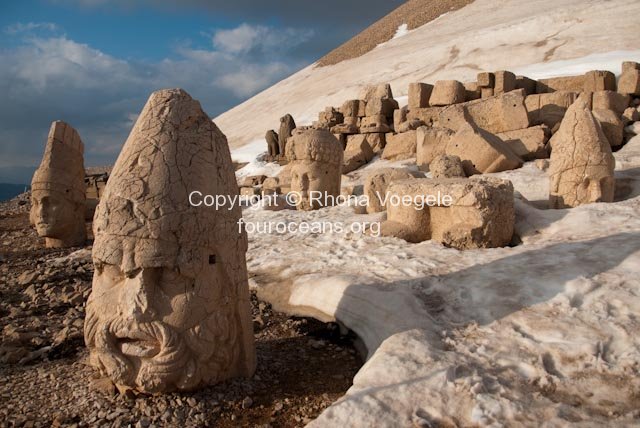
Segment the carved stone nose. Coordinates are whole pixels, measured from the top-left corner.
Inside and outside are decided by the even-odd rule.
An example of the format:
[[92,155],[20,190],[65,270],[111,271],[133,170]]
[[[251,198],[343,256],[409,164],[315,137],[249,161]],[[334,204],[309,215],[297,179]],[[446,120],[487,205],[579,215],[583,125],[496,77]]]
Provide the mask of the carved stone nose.
[[123,316],[130,317],[137,320],[141,320],[145,318],[152,318],[154,314],[151,303],[153,297],[154,281],[153,269],[140,269],[135,275],[125,280],[123,291],[120,302],[120,311]]

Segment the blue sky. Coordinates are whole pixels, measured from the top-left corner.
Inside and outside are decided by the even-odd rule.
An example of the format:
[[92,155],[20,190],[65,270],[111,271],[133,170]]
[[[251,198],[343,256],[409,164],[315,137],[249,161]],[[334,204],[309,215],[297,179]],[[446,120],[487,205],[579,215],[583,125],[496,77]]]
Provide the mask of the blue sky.
[[0,182],[27,183],[40,160],[49,126],[52,120],[65,120],[78,130],[85,144],[85,165],[105,165],[114,161],[149,93],[160,88],[182,87],[201,102],[206,112],[213,118],[314,61],[399,5],[403,0],[327,0],[320,2],[281,0],[185,0],[178,2],[167,0],[28,0],[0,3],[0,112]]

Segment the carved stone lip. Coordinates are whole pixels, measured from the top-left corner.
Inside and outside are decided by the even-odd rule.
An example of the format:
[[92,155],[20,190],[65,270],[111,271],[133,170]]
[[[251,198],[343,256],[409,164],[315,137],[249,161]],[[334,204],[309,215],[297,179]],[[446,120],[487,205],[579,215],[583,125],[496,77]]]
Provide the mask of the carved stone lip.
[[160,344],[155,338],[148,334],[139,330],[123,330],[115,333],[116,342],[122,353],[127,356],[143,358],[152,358],[159,353],[161,348]]
[[160,344],[155,341],[146,341],[135,339],[123,338],[118,338],[118,343],[121,351],[124,355],[129,356],[143,358],[152,358],[160,352]]

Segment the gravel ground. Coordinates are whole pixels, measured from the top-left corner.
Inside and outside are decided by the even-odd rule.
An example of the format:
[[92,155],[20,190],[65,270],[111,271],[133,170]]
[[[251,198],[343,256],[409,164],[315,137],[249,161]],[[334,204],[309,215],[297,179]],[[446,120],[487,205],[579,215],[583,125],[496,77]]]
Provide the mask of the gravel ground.
[[152,396],[125,396],[117,394],[113,385],[87,364],[88,353],[83,342],[84,303],[90,290],[93,268],[90,258],[90,248],[44,249],[42,243],[28,223],[28,195],[22,195],[0,206],[0,427],[98,426],[105,427],[217,426],[221,427],[254,426],[294,427],[305,425],[346,392],[362,362],[354,347],[352,334],[342,335],[338,326],[306,318],[293,318],[275,311],[252,295],[252,307],[259,368],[253,378],[233,380],[192,393],[177,393]]
[[474,0],[410,0],[405,3],[342,45],[327,54],[318,61],[319,66],[333,65],[348,59],[356,58],[365,54],[380,44],[390,40],[395,34],[400,25],[407,24],[409,30],[419,27],[431,21],[444,13],[457,10],[471,3]]

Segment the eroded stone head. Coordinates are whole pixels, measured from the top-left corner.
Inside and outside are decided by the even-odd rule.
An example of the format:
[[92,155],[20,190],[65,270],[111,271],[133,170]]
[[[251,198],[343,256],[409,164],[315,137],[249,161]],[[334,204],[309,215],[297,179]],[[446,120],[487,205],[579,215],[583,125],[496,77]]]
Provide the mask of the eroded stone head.
[[610,145],[599,124],[581,96],[568,109],[559,129],[551,140],[552,151],[550,162],[550,207],[556,208],[574,207],[583,204],[597,202],[613,202],[615,187],[614,171],[615,161],[611,151]]
[[193,191],[214,195],[233,195],[238,193],[227,140],[223,134],[202,110],[199,103],[181,89],[159,91],[152,94],[140,115],[116,162],[95,216],[93,256],[95,270],[91,295],[88,300],[85,327],[85,341],[90,350],[92,364],[119,385],[147,392],[191,389],[236,376],[250,376],[256,367],[250,311],[245,255],[247,248],[246,234],[240,232],[237,223],[241,215],[239,207],[219,210],[190,206],[188,194]]
[[39,236],[45,237],[45,243],[47,247],[65,247],[82,245],[86,238],[84,215],[85,209],[85,188],[84,183],[83,144],[76,130],[64,122],[60,121],[54,121],[51,126],[41,164],[35,172],[32,181],[30,221],[35,227]]
[[342,144],[328,131],[323,129],[313,129],[295,133],[289,140],[286,149],[286,156],[291,164],[291,191],[296,193],[299,197],[297,209],[310,210],[322,207],[325,200],[330,201],[340,195],[341,173],[343,158]]

